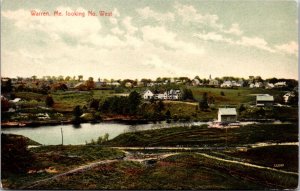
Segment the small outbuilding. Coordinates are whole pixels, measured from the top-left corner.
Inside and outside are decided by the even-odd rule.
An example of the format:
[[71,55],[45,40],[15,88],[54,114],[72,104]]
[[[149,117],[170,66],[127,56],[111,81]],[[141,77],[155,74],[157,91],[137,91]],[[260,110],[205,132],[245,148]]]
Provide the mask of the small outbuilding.
[[236,122],[237,120],[237,113],[235,108],[219,108],[218,113],[218,122]]
[[274,101],[274,97],[268,94],[260,94],[262,95],[257,95],[256,98],[256,106],[264,107],[267,106],[273,106]]

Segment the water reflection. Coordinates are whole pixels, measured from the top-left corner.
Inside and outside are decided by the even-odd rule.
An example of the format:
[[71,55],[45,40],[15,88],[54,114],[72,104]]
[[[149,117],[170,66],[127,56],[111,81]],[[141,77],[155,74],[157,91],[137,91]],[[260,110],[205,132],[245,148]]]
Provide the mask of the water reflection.
[[72,126],[75,128],[81,128],[82,127],[81,124],[73,124]]
[[197,125],[206,124],[205,122],[179,122],[171,123],[163,122],[155,123],[133,124],[125,124],[113,122],[104,122],[102,123],[93,123],[95,124],[86,123],[78,125],[70,125],[47,126],[39,127],[31,128],[33,127],[12,128],[8,128],[2,129],[2,132],[23,135],[42,144],[47,145],[56,145],[61,144],[61,128],[63,129],[64,143],[65,145],[72,144],[70,145],[84,144],[91,141],[92,139],[97,140],[99,136],[103,136],[107,133],[109,134],[109,138],[111,139],[123,133],[140,131],[156,129],[176,127],[177,126],[184,126],[188,127],[193,125]]

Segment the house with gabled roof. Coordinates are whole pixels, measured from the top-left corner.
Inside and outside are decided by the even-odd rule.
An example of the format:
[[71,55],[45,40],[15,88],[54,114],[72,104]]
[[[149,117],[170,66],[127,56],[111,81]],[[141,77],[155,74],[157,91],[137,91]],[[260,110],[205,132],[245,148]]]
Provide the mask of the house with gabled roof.
[[235,108],[219,108],[218,113],[218,122],[225,122],[229,123],[236,122],[237,120],[237,112]]
[[273,106],[274,101],[274,97],[268,94],[260,94],[256,96],[256,106],[262,107],[267,106]]

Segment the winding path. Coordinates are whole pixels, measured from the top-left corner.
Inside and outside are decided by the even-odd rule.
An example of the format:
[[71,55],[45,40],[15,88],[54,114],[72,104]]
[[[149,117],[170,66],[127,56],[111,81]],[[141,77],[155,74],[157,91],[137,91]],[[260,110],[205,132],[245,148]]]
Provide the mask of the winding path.
[[[110,160],[103,160],[90,163],[73,169],[63,173],[55,175],[51,177],[45,179],[39,180],[28,185],[20,189],[28,189],[33,188],[38,185],[43,183],[44,182],[50,181],[60,177],[65,176],[79,172],[83,172],[87,170],[91,169],[97,166],[101,165],[116,162],[121,160],[119,159],[114,159]],[[122,159],[125,161],[143,162],[145,161],[155,159],[153,160],[158,160],[174,155],[179,154],[177,153],[170,153],[164,154],[164,153],[156,155],[152,157],[144,158],[137,158],[137,157],[132,155],[130,152],[124,151],[126,157]]]
[[277,169],[269,167],[261,166],[249,163],[243,162],[232,160],[225,159],[213,156],[203,153],[197,153],[197,154],[205,157],[208,158],[220,161],[222,161],[230,163],[238,164],[250,167],[256,168],[269,170],[282,173],[294,175],[298,175],[299,174],[295,172],[291,172]]
[[[143,162],[149,160],[159,160],[173,155],[177,155],[179,153],[176,151],[190,150],[188,151],[210,150],[214,150],[227,149],[224,147],[215,148],[205,147],[198,147],[200,148],[194,147],[111,147],[116,148],[121,150],[125,153],[125,157],[122,160],[127,161]],[[120,159],[113,159],[109,160],[103,160],[94,162],[81,166],[60,174],[55,175],[51,177],[34,182],[20,189],[28,189],[33,188],[38,185],[44,182],[53,180],[54,179],[76,173],[85,171],[100,165],[111,163],[115,162],[120,161]],[[212,159],[246,166],[260,169],[264,169],[282,173],[294,175],[298,175],[298,173],[281,170],[269,167],[261,166],[249,163],[242,162],[234,160],[230,160],[217,157],[213,156],[203,153],[196,153],[204,157]],[[128,150],[170,150],[174,150],[170,153],[164,153],[152,155],[148,155],[148,157],[144,154],[141,156],[132,155]],[[299,142],[294,142],[290,143],[282,143],[278,144],[270,143],[259,144],[247,145],[253,147],[251,148],[260,147],[278,145],[299,145]],[[243,148],[247,148],[245,147],[231,147],[236,149]]]
[[52,180],[60,177],[69,175],[74,173],[81,172],[88,170],[95,167],[99,165],[110,163],[117,162],[118,160],[116,159],[112,159],[114,160],[104,160],[90,163],[76,168],[66,172],[59,174],[53,176],[48,178],[37,181],[33,183],[28,186],[28,185],[20,189],[29,189],[34,187],[44,182]]

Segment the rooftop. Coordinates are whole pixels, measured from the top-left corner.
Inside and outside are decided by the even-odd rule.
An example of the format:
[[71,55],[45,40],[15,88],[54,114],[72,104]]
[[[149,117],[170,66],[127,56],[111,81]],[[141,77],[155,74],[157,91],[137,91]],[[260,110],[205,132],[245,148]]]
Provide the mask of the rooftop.
[[236,109],[234,108],[219,108],[219,109],[218,113],[222,115],[237,115]]
[[257,95],[256,100],[259,101],[274,101],[274,97],[270,95],[266,94],[264,95]]

